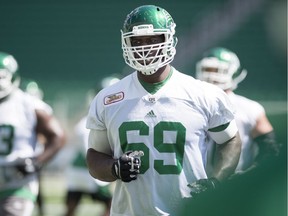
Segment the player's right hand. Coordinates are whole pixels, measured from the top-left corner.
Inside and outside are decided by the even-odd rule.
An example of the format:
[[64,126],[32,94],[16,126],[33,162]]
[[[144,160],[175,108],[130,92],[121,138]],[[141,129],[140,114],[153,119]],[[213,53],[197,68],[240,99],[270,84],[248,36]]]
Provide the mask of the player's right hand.
[[36,158],[18,158],[15,163],[15,166],[18,171],[23,175],[26,176],[26,175],[34,173],[39,171],[41,167],[39,163],[37,163]]
[[114,162],[112,168],[112,173],[117,179],[121,179],[124,182],[129,182],[137,179],[137,175],[139,174],[140,170],[141,162],[140,157],[144,155],[145,154],[141,151],[129,151],[125,153],[122,156]]
[[204,179],[200,179],[195,182],[191,183],[193,184],[188,184],[188,186],[191,190],[190,194],[194,197],[200,194],[205,192],[214,190],[219,187],[220,183],[216,178],[212,177],[213,178]]

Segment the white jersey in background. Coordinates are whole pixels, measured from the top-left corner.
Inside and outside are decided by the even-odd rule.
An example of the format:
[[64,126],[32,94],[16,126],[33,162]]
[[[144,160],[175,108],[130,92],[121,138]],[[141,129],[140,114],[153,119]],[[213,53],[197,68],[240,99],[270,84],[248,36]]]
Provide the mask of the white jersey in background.
[[[207,130],[228,123],[234,119],[233,109],[225,93],[220,89],[211,84],[197,80],[187,75],[180,73],[173,68],[172,76],[155,94],[151,94],[146,91],[138,80],[136,72],[126,77],[117,83],[101,91],[94,99],[91,105],[87,121],[87,128],[98,130],[111,129],[107,132],[110,145],[104,146],[90,146],[98,151],[108,153],[112,150],[114,158],[118,158],[125,152],[129,150],[140,150],[145,153],[141,158],[141,172],[135,181],[125,183],[120,180],[115,181],[117,185],[113,197],[111,215],[143,215],[144,211],[146,215],[177,215],[177,207],[182,198],[191,196],[188,184],[207,177],[204,166],[205,160],[202,155],[206,150],[206,144],[205,139]],[[136,202],[133,197],[138,197]],[[128,201],[126,197],[131,197]]]
[[37,175],[33,174],[17,178],[17,171],[14,166],[17,158],[22,158],[33,157],[35,154],[35,149],[37,140],[34,128],[36,127],[37,119],[35,111],[35,99],[21,90],[18,89],[0,103],[0,192],[12,190],[26,185],[31,190],[23,191],[23,196],[37,196],[38,190],[38,184]]
[[66,178],[68,190],[73,191],[82,191],[87,193],[91,193],[96,192],[99,186],[105,186],[109,184],[109,183],[101,181],[95,179],[90,175],[87,167],[85,158],[88,147],[88,141],[89,131],[86,126],[87,117],[83,117],[76,125],[74,129],[76,145],[74,148],[73,156],[67,169],[66,170]]
[[255,128],[257,119],[266,112],[265,111],[262,105],[255,101],[253,101],[245,97],[236,94],[231,91],[228,96],[232,104],[235,106],[236,112],[235,116],[236,122],[242,142],[242,146],[240,158],[235,172],[244,171],[252,165],[254,161],[258,151],[258,145],[253,144],[253,140],[251,134],[252,129]]

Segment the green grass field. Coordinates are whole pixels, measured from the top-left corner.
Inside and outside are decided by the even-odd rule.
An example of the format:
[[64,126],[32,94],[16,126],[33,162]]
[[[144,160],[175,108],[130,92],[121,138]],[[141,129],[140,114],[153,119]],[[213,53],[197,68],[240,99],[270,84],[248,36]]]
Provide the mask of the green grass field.
[[[63,216],[65,212],[65,196],[66,190],[65,179],[62,173],[58,172],[54,173],[50,171],[43,171],[41,178],[41,188],[43,196],[44,202],[44,216]],[[101,215],[104,210],[103,204],[99,202],[94,202],[88,197],[84,196],[81,201],[76,213],[75,216],[96,216]],[[36,207],[34,211],[33,216],[38,216],[38,207]]]

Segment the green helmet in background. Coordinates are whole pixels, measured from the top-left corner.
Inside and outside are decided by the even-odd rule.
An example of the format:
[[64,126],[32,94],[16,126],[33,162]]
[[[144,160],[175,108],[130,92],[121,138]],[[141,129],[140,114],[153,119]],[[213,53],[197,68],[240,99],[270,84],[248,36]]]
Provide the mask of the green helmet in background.
[[88,90],[86,97],[87,104],[90,105],[91,102],[97,93],[103,89],[114,84],[118,82],[123,77],[119,74],[112,74],[109,76],[105,77],[102,79],[100,81],[95,87]]
[[25,92],[26,92],[31,95],[41,100],[43,100],[44,95],[43,91],[35,80],[27,79],[23,79],[23,78],[21,79],[20,88]]
[[[172,62],[176,53],[176,49],[177,39],[174,35],[176,25],[171,16],[166,10],[160,7],[152,5],[146,5],[138,7],[128,14],[124,22],[123,29],[121,30],[122,44],[123,56],[126,64],[145,75],[150,75],[156,72],[160,68]],[[164,35],[164,42],[151,45],[137,46],[131,46],[131,37],[144,36],[153,36],[155,35]],[[149,55],[150,51],[157,51],[157,55]]]
[[115,83],[116,83],[120,80],[120,76],[116,75],[113,75],[106,77],[101,80],[101,84],[99,85],[101,85],[101,89],[102,89],[114,84]]
[[0,99],[1,99],[9,95],[14,89],[18,88],[20,82],[20,78],[17,72],[18,70],[18,64],[14,57],[13,56],[9,54],[4,52],[0,52]]
[[230,89],[235,90],[240,82],[244,80],[247,74],[247,71],[241,68],[239,59],[235,53],[225,48],[219,47],[210,50],[204,54],[201,60],[197,63],[196,68],[196,78],[216,85],[225,90]]

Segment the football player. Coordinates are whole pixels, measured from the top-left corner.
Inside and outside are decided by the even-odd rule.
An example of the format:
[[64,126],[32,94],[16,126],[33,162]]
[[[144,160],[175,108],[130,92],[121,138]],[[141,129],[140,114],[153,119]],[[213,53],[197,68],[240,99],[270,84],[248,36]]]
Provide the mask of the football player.
[[[196,78],[213,84],[221,88],[227,93],[230,100],[236,109],[235,119],[237,124],[242,142],[242,147],[240,159],[235,172],[239,174],[255,167],[264,159],[271,156],[275,156],[279,154],[279,144],[277,144],[272,126],[267,117],[263,106],[257,102],[240,95],[235,94],[234,91],[240,82],[244,80],[247,74],[247,71],[241,67],[239,59],[235,53],[225,48],[217,47],[206,52],[196,66]],[[214,145],[212,140],[209,150],[208,148],[208,158],[207,171],[211,172],[213,164],[213,150]]]
[[[240,155],[241,147],[238,131],[234,118],[233,109],[225,93],[216,86],[195,79],[178,71],[170,65],[175,56],[177,39],[175,35],[175,29],[176,25],[170,14],[163,8],[152,5],[143,5],[135,9],[126,17],[121,33],[123,56],[126,64],[132,67],[135,71],[118,82],[100,91],[92,101],[87,120],[87,126],[90,130],[89,139],[89,147],[86,157],[90,173],[94,178],[104,181],[116,181],[110,215],[177,215],[178,205],[187,197],[215,187],[234,172]],[[205,140],[208,133],[217,144],[217,162],[212,176],[207,178],[202,155],[202,151],[206,149]]]
[[[28,216],[32,215],[33,210],[38,191],[38,180],[37,173],[42,166],[51,159],[52,159],[65,143],[65,135],[63,130],[57,119],[53,115],[48,113],[38,106],[37,98],[30,95],[22,91],[19,87],[20,77],[18,71],[18,65],[14,57],[8,53],[0,52],[0,145],[0,215],[6,216]],[[39,155],[35,150],[37,142],[37,137],[41,134],[45,139],[45,147],[43,152]]]
[[[53,111],[52,107],[43,101],[44,93],[43,91],[35,80],[27,79],[23,79],[23,77],[21,77],[20,88],[21,89],[25,92],[26,92],[35,98],[34,102],[37,109],[40,110],[47,112],[48,115],[52,115]],[[44,201],[42,192],[41,179],[41,171],[43,170],[39,170],[38,173],[39,182],[39,186],[38,193],[36,201],[38,208],[38,216],[43,216],[44,214]],[[34,155],[41,154],[44,150],[45,146],[42,144],[45,143],[45,137],[42,136],[44,135],[38,134],[38,138],[35,150],[36,154]]]

